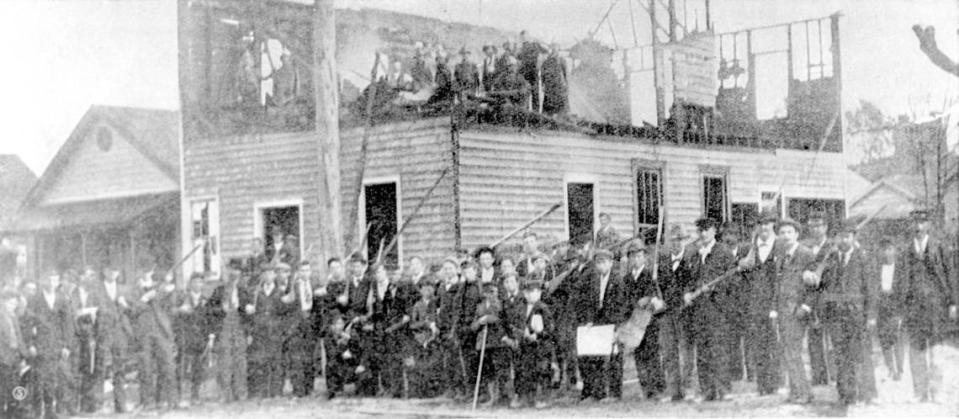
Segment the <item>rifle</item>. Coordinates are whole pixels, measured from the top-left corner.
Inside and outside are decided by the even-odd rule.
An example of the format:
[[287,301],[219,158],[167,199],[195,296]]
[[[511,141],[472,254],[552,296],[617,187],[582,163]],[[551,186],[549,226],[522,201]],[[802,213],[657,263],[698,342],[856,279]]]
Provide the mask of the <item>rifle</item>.
[[[168,275],[173,272],[194,254],[203,246],[204,246],[206,242],[201,239],[201,243],[197,244],[188,254],[183,257],[175,264],[167,270],[164,276]],[[151,272],[155,269],[155,265]]]
[[521,226],[513,230],[491,244],[489,246],[490,248],[494,248],[517,234],[527,228],[544,218],[562,206],[562,203],[556,203],[546,210],[539,214],[529,221]]
[[397,243],[399,238],[414,218],[416,218],[420,210],[433,194],[435,190],[442,180],[448,173],[451,168],[447,167],[442,172],[438,178],[434,182],[424,197],[420,199],[410,216],[405,220],[397,232],[386,247],[385,252],[389,253]]

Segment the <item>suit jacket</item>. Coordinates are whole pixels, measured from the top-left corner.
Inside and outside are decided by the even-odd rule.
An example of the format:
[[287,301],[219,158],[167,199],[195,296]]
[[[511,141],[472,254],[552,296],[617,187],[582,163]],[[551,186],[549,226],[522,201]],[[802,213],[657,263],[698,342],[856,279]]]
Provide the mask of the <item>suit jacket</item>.
[[902,267],[905,275],[901,285],[906,324],[910,326],[921,333],[930,333],[934,337],[942,331],[942,327],[956,322],[948,319],[948,306],[957,304],[958,298],[956,286],[951,282],[949,267],[950,259],[944,245],[933,237],[929,237],[924,254],[917,254],[911,238],[902,258]]
[[668,252],[664,252],[658,257],[660,258],[658,264],[659,274],[658,278],[664,294],[664,300],[667,307],[665,313],[678,313],[682,308],[684,304],[683,295],[690,280],[688,266],[688,259],[681,254],[675,271],[673,267],[672,255]]
[[244,328],[248,328],[250,324],[250,317],[245,314],[245,306],[252,303],[252,296],[246,288],[237,283],[236,289],[238,300],[237,306],[232,313],[226,313],[224,306],[224,301],[231,297],[227,291],[228,284],[219,285],[213,292],[208,301],[209,311],[210,327],[211,333],[219,335],[223,328],[223,322],[227,315],[235,313],[240,317],[241,324]]
[[284,295],[277,285],[268,296],[264,293],[264,286],[257,287],[254,300],[256,301],[254,314],[250,318],[251,330],[250,328],[251,343],[248,349],[252,354],[269,355],[269,351],[279,351],[282,343],[284,332],[287,326],[287,315],[291,309],[292,305],[283,303],[281,299]]
[[575,308],[577,316],[577,324],[593,323],[594,325],[615,324],[620,323],[626,319],[628,307],[626,287],[622,280],[614,271],[610,272],[602,304],[600,305],[600,294],[601,276],[593,267],[581,283]]
[[131,302],[130,319],[134,327],[134,341],[141,344],[140,349],[147,349],[141,345],[151,344],[147,337],[157,337],[173,343],[175,337],[173,329],[173,323],[170,318],[176,295],[172,292],[165,292],[157,287],[157,295],[148,302],[144,303],[139,298],[148,291],[142,289],[138,290],[139,292]]
[[850,255],[848,262],[844,264],[842,260],[843,254],[839,253],[836,257],[831,258],[831,262],[824,271],[823,280],[821,285],[822,299],[825,304],[840,304],[852,307],[863,313],[868,313],[874,317],[873,306],[874,306],[873,295],[870,291],[870,283],[875,276],[870,267],[869,259],[863,250],[855,247]]
[[[211,333],[209,325],[209,313],[208,298],[201,294],[199,299],[194,299],[190,292],[177,292],[174,297],[176,309],[174,319],[174,328],[177,346],[182,351],[195,354],[203,352],[207,341],[207,336]],[[180,310],[184,307],[189,307],[191,311],[187,312]]]
[[71,304],[66,294],[59,291],[55,291],[56,297],[52,309],[45,299],[43,291],[39,290],[28,302],[22,324],[24,341],[27,347],[36,347],[40,359],[56,359],[62,349],[73,350],[75,335],[75,319]]
[[26,348],[19,322],[16,315],[8,312],[5,308],[0,308],[0,365],[8,367],[16,366],[20,359],[26,355]]
[[[691,292],[725,273],[737,263],[734,256],[724,244],[717,241],[704,260],[697,249],[688,249],[686,255],[690,278],[684,292]],[[727,303],[726,299],[727,289],[731,281],[736,281],[731,278],[714,286],[711,293],[701,296],[693,303],[693,307],[702,307],[706,305],[711,305],[717,308],[724,307]]]
[[130,298],[128,288],[118,283],[116,287],[116,299],[111,299],[108,293],[104,282],[98,281],[97,286],[90,290],[90,305],[97,307],[96,323],[97,345],[106,348],[111,348],[122,351],[126,350],[133,332],[126,308],[119,303],[121,297],[129,303]]
[[457,91],[476,91],[480,86],[479,73],[477,67],[474,63],[468,61],[466,62],[461,62],[456,65],[454,74],[455,76],[455,87]]
[[800,306],[804,304],[811,305],[812,292],[804,284],[802,278],[803,272],[815,269],[816,261],[816,255],[806,246],[798,244],[791,255],[787,254],[788,250],[784,246],[776,253],[777,279],[776,307],[778,312],[785,315],[796,315]]
[[456,315],[459,309],[456,307],[459,300],[460,289],[464,284],[458,283],[452,285],[448,290],[444,284],[437,285],[438,312],[437,316],[439,328],[444,335],[456,329]]
[[[542,302],[537,302],[529,313],[527,313],[528,305],[525,302],[515,307],[516,313],[515,317],[511,317],[513,321],[511,334],[513,338],[519,341],[521,354],[523,356],[531,356],[543,359],[548,359],[552,353],[552,348],[555,343],[555,325],[552,313],[548,306]],[[543,329],[540,333],[533,333],[532,326],[532,319],[538,315],[542,319]],[[525,337],[525,330],[537,337],[534,341]]]
[[663,298],[660,294],[660,286],[653,282],[652,273],[652,266],[645,266],[640,272],[638,276],[633,276],[631,269],[626,269],[624,279],[624,284],[626,289],[627,303],[628,308],[626,312],[628,316],[636,308],[638,300],[645,297],[658,297]]
[[745,285],[746,305],[748,306],[750,315],[766,318],[772,310],[776,310],[776,297],[778,290],[776,255],[781,251],[775,241],[765,261],[761,259],[758,246],[755,242],[751,247],[752,255],[752,267],[744,273],[743,278]]

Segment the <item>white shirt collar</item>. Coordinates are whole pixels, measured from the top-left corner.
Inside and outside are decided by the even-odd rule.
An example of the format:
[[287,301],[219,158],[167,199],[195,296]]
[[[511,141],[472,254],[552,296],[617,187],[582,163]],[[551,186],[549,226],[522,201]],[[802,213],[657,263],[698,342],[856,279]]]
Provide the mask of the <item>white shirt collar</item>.
[[925,234],[922,239],[923,240],[915,239],[914,240],[915,249],[918,255],[925,252],[928,242],[929,238],[929,234]]
[[46,290],[41,290],[42,293],[44,298],[48,305],[52,310],[55,305],[56,301],[56,291],[50,292]]

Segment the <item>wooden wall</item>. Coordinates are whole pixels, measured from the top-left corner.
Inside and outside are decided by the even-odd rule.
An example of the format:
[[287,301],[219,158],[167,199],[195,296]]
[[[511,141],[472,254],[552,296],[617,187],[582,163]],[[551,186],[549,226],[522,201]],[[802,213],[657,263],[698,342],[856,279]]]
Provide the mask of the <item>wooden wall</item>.
[[671,145],[657,145],[633,139],[613,138],[594,138],[579,134],[552,132],[521,133],[511,129],[490,127],[468,130],[461,135],[461,195],[463,246],[469,248],[492,241],[531,218],[554,203],[562,201],[565,206],[535,226],[535,231],[559,240],[566,240],[565,180],[594,180],[596,212],[610,212],[615,227],[621,234],[634,231],[634,199],[633,159],[663,162],[666,222],[690,224],[702,215],[702,178],[704,170],[728,170],[727,185],[730,202],[758,203],[761,191],[777,191],[782,183],[785,197],[844,199],[844,163],[840,153],[819,153],[784,150],[682,147]]
[[[565,205],[565,181],[594,182],[596,212],[610,212],[620,233],[634,232],[634,165],[637,160],[663,162],[667,222],[690,224],[702,214],[702,177],[705,170],[727,170],[729,203],[758,203],[762,191],[777,191],[781,184],[786,198],[845,199],[844,166],[842,154],[794,151],[712,147],[708,148],[656,145],[636,139],[596,138],[568,132],[522,132],[506,127],[475,127],[460,133],[460,200],[463,247],[469,249],[493,241],[558,201]],[[308,248],[317,236],[315,182],[319,169],[313,136],[306,134],[288,134],[257,137],[243,137],[186,144],[184,208],[192,198],[214,197],[219,200],[222,258],[245,255],[250,238],[254,235],[254,203],[300,199],[304,204],[303,246]],[[438,118],[408,122],[399,122],[373,128],[368,145],[366,183],[399,180],[400,205],[399,224],[408,217],[444,168],[451,166],[452,150],[448,120]],[[401,258],[417,255],[439,260],[454,249],[453,174],[448,174],[400,239]],[[344,222],[356,200],[354,188],[364,128],[348,128],[341,133],[341,158]],[[535,226],[535,231],[558,240],[567,239],[565,206]],[[361,209],[358,229],[365,219]]]
[[[302,201],[303,205],[301,232],[303,246],[307,247],[318,236],[317,211],[318,194],[315,184],[320,171],[314,136],[308,134],[255,135],[187,142],[183,153],[184,169],[183,216],[189,221],[190,200],[202,198],[217,198],[219,205],[220,235],[219,244],[221,259],[224,263],[231,257],[239,257],[248,254],[250,240],[254,235],[255,205],[276,202]],[[187,221],[183,237],[188,240],[191,236]],[[192,243],[184,243],[183,249],[192,249]]]
[[[188,208],[192,199],[217,198],[219,205],[220,235],[220,254],[223,261],[246,255],[251,237],[258,233],[254,230],[255,206],[259,203],[301,201],[303,205],[301,250],[306,251],[318,236],[316,179],[320,174],[315,138],[312,134],[300,133],[237,137],[187,142],[184,152],[184,208]],[[399,179],[399,189],[402,197],[399,224],[408,216],[445,167],[450,166],[450,137],[449,124],[437,119],[395,124],[373,129],[368,148],[368,165],[364,178],[370,181]],[[403,259],[413,255],[440,258],[452,249],[453,236],[452,219],[452,176],[448,175],[420,211],[418,218],[410,224],[399,244]],[[363,128],[342,130],[341,139],[341,161],[344,222],[355,201],[353,185],[358,174],[358,161]],[[189,223],[185,222],[183,237],[190,238]],[[193,248],[189,243],[184,243],[184,248]]]
[[[381,180],[400,179],[399,193],[402,198],[399,226],[412,214],[415,208],[446,167],[451,167],[451,135],[447,117],[413,122],[395,123],[372,129],[368,143],[367,166],[364,176],[367,183],[377,183]],[[424,203],[417,216],[406,229],[399,242],[401,260],[416,255],[432,260],[442,258],[452,252],[454,240],[453,219],[453,174],[451,170],[437,187],[428,201]],[[343,194],[343,211],[347,215],[356,200],[354,187],[358,173],[358,164],[364,128],[345,130],[341,136],[341,159]]]

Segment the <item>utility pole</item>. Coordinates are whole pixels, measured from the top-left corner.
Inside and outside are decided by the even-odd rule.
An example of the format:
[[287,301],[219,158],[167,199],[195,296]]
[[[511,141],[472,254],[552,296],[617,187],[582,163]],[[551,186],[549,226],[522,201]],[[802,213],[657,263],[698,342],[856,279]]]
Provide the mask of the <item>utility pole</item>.
[[[315,183],[318,189],[317,216],[319,231],[317,254],[319,261],[325,261],[334,256],[341,256],[344,251],[342,229],[342,213],[339,154],[340,145],[338,119],[339,101],[336,74],[335,50],[336,46],[336,31],[334,9],[334,0],[315,0],[312,24],[312,53],[313,61],[312,72],[314,87],[315,119],[315,128],[320,170]],[[301,255],[305,259],[311,255]],[[305,219],[308,214],[303,214]]]

